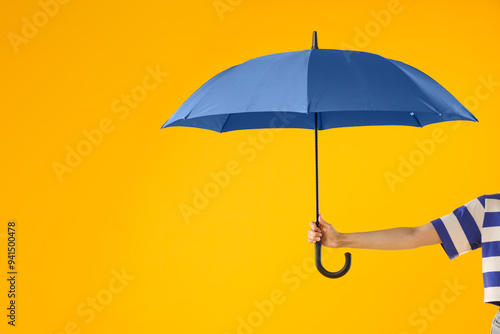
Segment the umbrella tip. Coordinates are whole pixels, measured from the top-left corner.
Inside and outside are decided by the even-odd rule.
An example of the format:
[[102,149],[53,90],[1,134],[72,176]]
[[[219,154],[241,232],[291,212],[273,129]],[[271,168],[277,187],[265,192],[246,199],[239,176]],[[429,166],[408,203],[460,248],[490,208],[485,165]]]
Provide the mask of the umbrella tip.
[[312,49],[318,49],[317,33],[316,31],[313,31],[313,38],[312,45]]

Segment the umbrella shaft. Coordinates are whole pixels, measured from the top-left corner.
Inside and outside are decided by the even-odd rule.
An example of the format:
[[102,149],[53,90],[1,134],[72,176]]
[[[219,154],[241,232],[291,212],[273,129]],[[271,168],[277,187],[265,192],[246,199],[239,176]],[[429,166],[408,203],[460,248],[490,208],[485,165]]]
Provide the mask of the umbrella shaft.
[[319,184],[318,163],[318,113],[315,113],[315,167],[316,197],[316,223],[319,228],[319,223],[318,219],[319,215]]

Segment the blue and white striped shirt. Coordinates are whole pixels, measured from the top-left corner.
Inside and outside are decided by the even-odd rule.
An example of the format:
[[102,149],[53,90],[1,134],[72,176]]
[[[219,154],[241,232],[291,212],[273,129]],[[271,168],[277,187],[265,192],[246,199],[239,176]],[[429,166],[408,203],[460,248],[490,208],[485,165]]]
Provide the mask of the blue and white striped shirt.
[[443,247],[450,260],[469,251],[482,247],[482,259],[484,290],[484,302],[500,306],[500,192],[499,194],[485,195],[477,198],[457,209],[450,214],[433,221],[431,221],[441,239]]

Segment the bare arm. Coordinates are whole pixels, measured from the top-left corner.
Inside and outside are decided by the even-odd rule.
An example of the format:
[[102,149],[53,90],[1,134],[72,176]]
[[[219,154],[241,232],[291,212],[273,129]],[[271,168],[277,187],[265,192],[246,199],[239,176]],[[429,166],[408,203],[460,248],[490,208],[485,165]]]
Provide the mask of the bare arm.
[[311,228],[308,232],[309,243],[314,243],[321,240],[323,246],[328,247],[339,248],[343,247],[385,250],[398,250],[409,249],[441,243],[440,237],[431,223],[416,227],[402,227],[376,231],[355,233],[340,233],[331,225],[324,221],[321,214],[319,219],[320,225],[319,229],[314,222],[310,223]]

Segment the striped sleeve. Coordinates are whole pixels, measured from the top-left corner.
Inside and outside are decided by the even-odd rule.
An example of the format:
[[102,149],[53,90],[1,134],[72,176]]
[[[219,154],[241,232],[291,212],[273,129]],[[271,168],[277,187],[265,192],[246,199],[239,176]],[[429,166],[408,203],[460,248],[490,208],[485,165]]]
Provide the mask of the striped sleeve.
[[432,223],[441,239],[442,246],[449,258],[453,259],[460,255],[472,250],[479,248],[482,244],[482,237],[481,232],[485,213],[484,202],[481,198],[477,198],[455,210],[450,214],[435,220]]
[[485,201],[485,219],[483,225],[483,257],[482,261],[483,267],[483,278],[485,291],[484,300],[485,302],[500,306],[500,199],[499,194],[488,196]]

